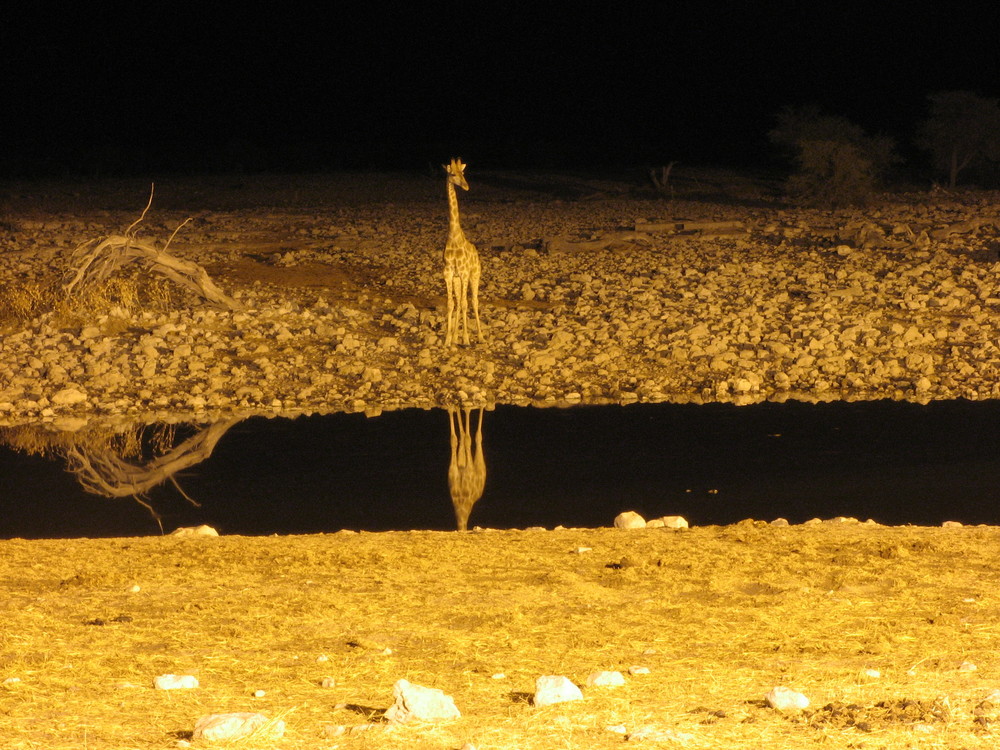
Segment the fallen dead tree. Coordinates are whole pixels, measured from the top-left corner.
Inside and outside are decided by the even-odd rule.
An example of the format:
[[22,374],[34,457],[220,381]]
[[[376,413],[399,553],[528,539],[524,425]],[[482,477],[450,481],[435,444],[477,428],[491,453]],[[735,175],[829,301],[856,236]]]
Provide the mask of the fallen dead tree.
[[62,452],[67,462],[67,469],[76,475],[81,487],[88,493],[114,498],[132,497],[149,511],[162,527],[160,516],[144,497],[151,489],[169,480],[182,496],[196,506],[200,505],[185,493],[175,477],[178,473],[209,458],[215,446],[231,427],[243,419],[233,418],[212,424],[162,455],[144,463],[133,463],[120,456],[111,446],[104,444],[91,444],[83,441],[69,444]]
[[228,310],[241,310],[243,305],[222,291],[199,264],[181,259],[168,253],[167,249],[177,233],[190,219],[185,220],[174,231],[162,249],[137,238],[137,231],[152,203],[153,193],[151,188],[149,201],[139,218],[120,235],[113,235],[100,239],[91,239],[79,245],[70,256],[70,266],[64,288],[68,297],[93,288],[107,280],[127,266],[136,265],[163,276],[195,293],[207,303]]

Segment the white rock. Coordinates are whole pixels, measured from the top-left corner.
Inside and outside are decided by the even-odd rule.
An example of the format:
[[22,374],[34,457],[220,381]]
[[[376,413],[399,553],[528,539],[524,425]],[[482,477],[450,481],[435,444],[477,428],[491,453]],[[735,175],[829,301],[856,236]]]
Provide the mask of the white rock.
[[284,736],[285,724],[282,720],[270,721],[265,715],[258,713],[242,712],[238,713],[214,714],[201,717],[195,724],[192,740],[219,741],[228,741],[247,737],[254,734],[256,738],[274,740]]
[[80,403],[87,400],[87,394],[75,388],[65,388],[53,394],[50,399],[51,403],[58,405],[71,405]]
[[154,687],[161,690],[180,689],[193,689],[199,687],[199,682],[193,675],[186,675],[164,674],[154,678]]
[[417,721],[436,721],[462,717],[451,696],[447,696],[441,690],[412,684],[401,678],[394,685],[395,702],[386,712],[384,717],[387,722],[395,724]]
[[695,738],[692,733],[681,732],[668,728],[646,725],[637,728],[626,735],[626,741],[651,741],[659,743],[669,742],[679,744],[686,744]]
[[626,511],[618,515],[614,520],[614,527],[623,529],[646,528],[646,522],[641,515],[633,511]]
[[538,707],[564,702],[583,699],[583,695],[579,688],[565,676],[542,676],[536,679],[536,689],[533,699],[533,704]]
[[689,528],[689,525],[686,519],[681,516],[674,515],[670,516],[664,516],[656,520],[660,521],[663,527],[674,529]]
[[635,665],[637,666],[631,666],[628,670],[630,675],[649,674],[650,670],[648,667]]
[[782,686],[778,686],[771,689],[765,696],[765,700],[769,706],[783,712],[798,711],[802,710],[808,707],[810,702],[806,696],[789,688]]
[[218,532],[213,527],[203,524],[196,527],[180,527],[174,530],[170,535],[183,536],[219,536]]
[[592,673],[586,678],[586,686],[619,686],[625,684],[625,679],[621,672],[617,671],[602,671]]

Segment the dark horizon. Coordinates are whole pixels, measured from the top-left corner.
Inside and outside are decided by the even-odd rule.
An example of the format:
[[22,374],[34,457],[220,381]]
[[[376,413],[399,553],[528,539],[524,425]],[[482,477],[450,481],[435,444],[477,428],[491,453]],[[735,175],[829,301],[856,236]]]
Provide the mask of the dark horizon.
[[376,3],[343,3],[328,13],[268,15],[253,11],[156,9],[104,11],[68,6],[55,18],[28,19],[18,10],[0,32],[6,59],[2,77],[4,146],[0,151],[0,176],[312,171],[365,168],[420,169],[456,154],[482,168],[652,166],[669,163],[758,167],[781,165],[766,137],[781,106],[812,104],[857,123],[869,133],[890,135],[916,167],[922,157],[912,147],[913,130],[926,113],[926,95],[940,90],[970,90],[988,98],[1000,95],[999,11],[995,8],[956,11],[953,5],[930,3],[902,11],[878,7],[767,5],[765,9],[725,3],[676,3],[653,11],[640,4],[580,4],[575,11],[497,1],[486,8],[383,8]]

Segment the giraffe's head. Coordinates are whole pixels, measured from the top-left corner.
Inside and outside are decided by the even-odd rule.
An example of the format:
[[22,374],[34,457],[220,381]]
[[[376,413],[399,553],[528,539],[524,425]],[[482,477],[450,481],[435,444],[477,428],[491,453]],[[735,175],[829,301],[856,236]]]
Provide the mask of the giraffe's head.
[[453,158],[449,165],[442,165],[446,171],[449,180],[452,184],[465,190],[470,189],[464,175],[465,165],[460,158]]

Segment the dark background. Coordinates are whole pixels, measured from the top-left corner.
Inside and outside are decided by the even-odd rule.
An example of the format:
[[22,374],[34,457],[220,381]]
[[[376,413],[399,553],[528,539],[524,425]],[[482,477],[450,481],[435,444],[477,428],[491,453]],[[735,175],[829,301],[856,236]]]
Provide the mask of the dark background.
[[766,135],[782,105],[814,103],[875,133],[894,135],[907,156],[913,128],[926,111],[927,93],[964,88],[992,98],[1000,94],[1000,10],[954,3],[580,2],[571,4],[493,0],[488,3],[317,3],[311,12],[284,4],[189,6],[183,3],[47,4],[5,11],[0,28],[0,136],[0,175],[301,171],[352,168],[423,169],[456,154],[481,167],[591,167],[664,164],[675,159],[687,164],[762,167],[775,163]]

